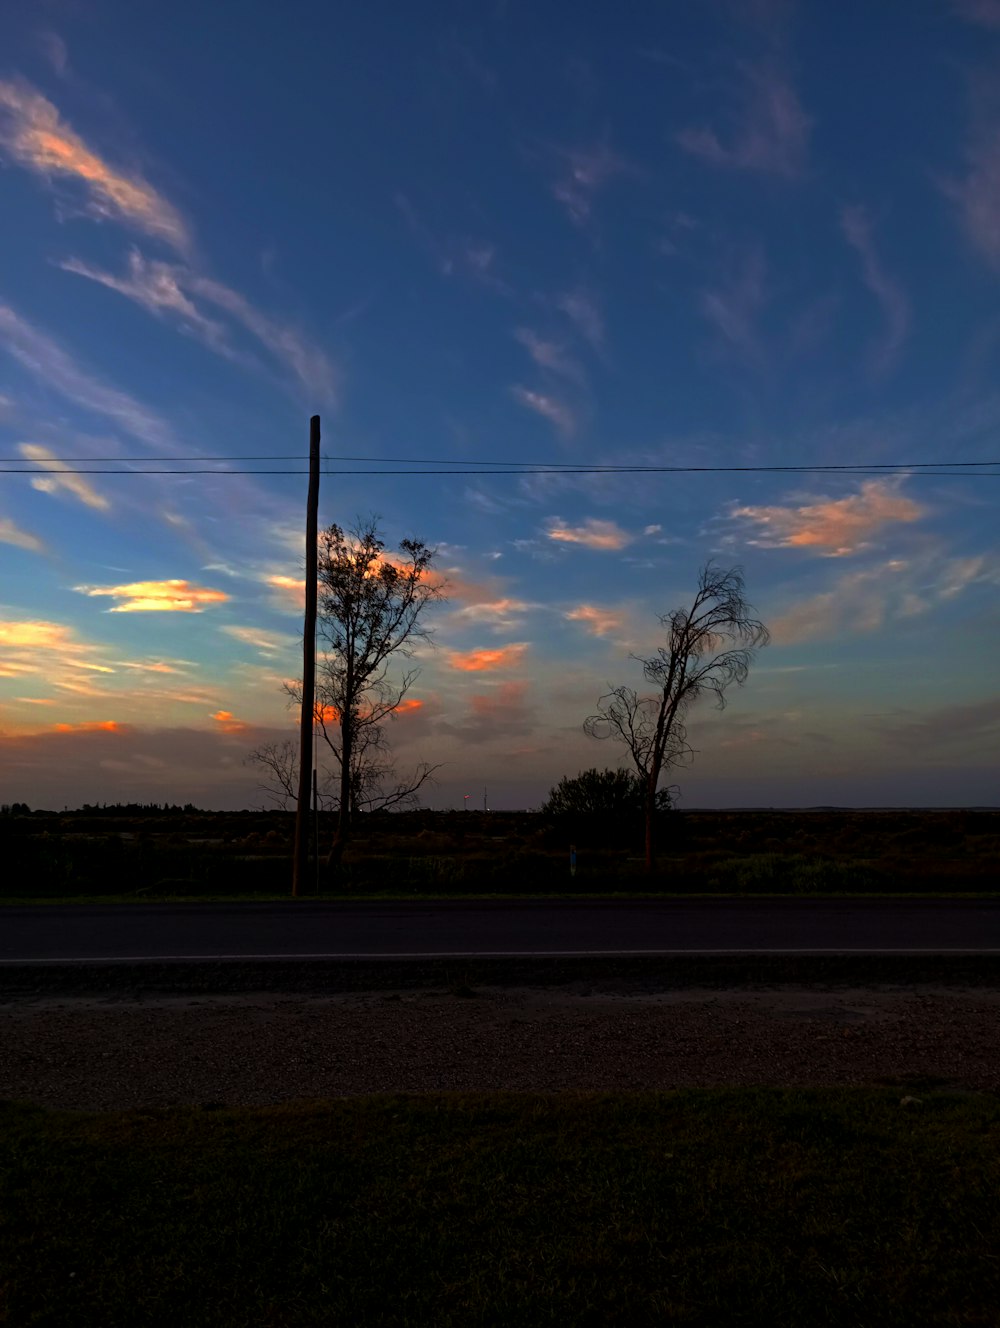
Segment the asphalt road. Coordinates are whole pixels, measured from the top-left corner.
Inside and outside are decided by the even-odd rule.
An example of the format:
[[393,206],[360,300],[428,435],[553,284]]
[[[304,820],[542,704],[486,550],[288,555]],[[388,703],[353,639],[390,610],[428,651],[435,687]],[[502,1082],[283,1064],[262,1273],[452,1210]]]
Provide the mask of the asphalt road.
[[619,956],[698,954],[1000,954],[1000,901],[776,899],[772,900],[648,901],[509,901],[393,903],[330,903],[78,906],[0,907],[0,964],[23,963],[246,959],[425,959],[446,957]]

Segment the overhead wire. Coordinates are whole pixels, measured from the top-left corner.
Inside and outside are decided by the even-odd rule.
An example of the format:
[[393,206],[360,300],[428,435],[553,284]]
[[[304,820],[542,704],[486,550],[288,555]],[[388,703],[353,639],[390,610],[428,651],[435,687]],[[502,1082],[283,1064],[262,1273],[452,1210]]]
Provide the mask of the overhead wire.
[[[965,461],[825,463],[754,465],[584,464],[569,462],[500,461],[491,457],[480,461],[401,457],[374,457],[323,454],[321,473],[332,475],[591,475],[666,474],[814,474],[1000,477],[1000,460]],[[230,464],[235,461],[260,463],[278,461],[308,462],[305,456],[287,453],[189,457],[141,456],[74,458],[50,457],[25,465],[22,457],[0,457],[0,474],[109,475],[175,474],[180,475],[308,475],[307,465],[263,469]],[[368,463],[357,469],[353,463]]]

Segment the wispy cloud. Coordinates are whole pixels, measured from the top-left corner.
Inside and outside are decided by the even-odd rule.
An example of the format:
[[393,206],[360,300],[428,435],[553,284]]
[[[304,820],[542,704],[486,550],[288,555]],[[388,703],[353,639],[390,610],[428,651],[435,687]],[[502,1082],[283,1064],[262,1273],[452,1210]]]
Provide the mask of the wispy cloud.
[[581,287],[557,295],[554,300],[555,305],[574,325],[579,333],[597,353],[603,351],[605,336],[604,321],[599,305],[594,295]]
[[116,721],[110,720],[103,720],[99,721],[87,721],[76,723],[57,723],[52,726],[52,731],[63,734],[74,733],[88,733],[103,732],[118,733],[125,727]]
[[425,222],[409,197],[398,190],[392,201],[421,247],[428,253],[440,274],[448,278],[460,276],[492,289],[498,293],[509,294],[506,284],[497,273],[497,249],[495,244],[482,238],[476,239],[466,236],[452,236],[441,240]]
[[264,349],[322,401],[332,401],[336,395],[337,373],[325,353],[307,340],[300,332],[261,313],[242,294],[185,266],[147,259],[134,248],[129,255],[127,274],[118,276],[72,257],[59,264],[64,270],[86,277],[129,298],[157,317],[173,319],[184,332],[195,336],[221,356],[254,369],[260,366],[256,359],[233,344],[232,327],[205,313],[194,301],[199,298],[242,326]]
[[67,179],[80,185],[86,198],[86,212],[100,219],[113,219],[165,242],[179,252],[187,252],[191,243],[188,227],[177,209],[137,173],[115,168],[94,151],[60,116],[56,107],[28,84],[0,81],[0,146],[12,160],[48,180]]
[[92,674],[112,674],[113,668],[105,661],[106,651],[96,644],[81,640],[72,628],[52,621],[32,619],[0,619],[0,678],[38,677],[59,680],[53,684],[68,690],[93,691]]
[[728,142],[722,139],[714,128],[707,126],[683,128],[675,136],[676,143],[686,152],[716,166],[762,172],[790,178],[800,176],[805,168],[811,124],[790,81],[775,67],[743,65],[738,68],[739,86],[735,89],[737,106]]
[[113,586],[97,587],[82,585],[74,588],[89,597],[107,597],[121,601],[113,606],[108,612],[166,611],[200,613],[209,605],[227,601],[230,597],[222,591],[193,585],[185,579],[143,581]]
[[64,349],[21,317],[8,305],[0,301],[0,345],[44,385],[75,404],[109,420],[140,442],[157,449],[168,449],[175,440],[167,424],[128,394],[107,385],[98,378],[85,372]]
[[577,527],[568,526],[559,518],[553,518],[546,532],[548,538],[556,542],[580,545],[592,549],[606,551],[616,551],[625,547],[633,541],[634,536],[621,528],[613,521],[590,518]]
[[825,498],[797,506],[746,506],[733,508],[729,516],[756,527],[759,533],[747,542],[757,546],[812,549],[829,557],[852,555],[867,549],[873,538],[890,524],[915,522],[927,514],[927,508],[901,493],[896,479],[871,479],[863,482],[859,492],[839,499]]
[[758,248],[743,255],[735,276],[727,283],[701,293],[700,309],[703,316],[717,331],[726,344],[751,360],[759,360],[762,353],[755,320],[766,302],[766,266],[763,254]]
[[960,595],[970,587],[979,584],[1000,585],[1000,568],[995,559],[977,556],[966,558],[923,558],[916,560],[893,559],[841,577],[831,589],[809,597],[793,605],[769,623],[774,643],[787,645],[871,632],[889,624],[919,616]]
[[35,477],[31,481],[32,487],[41,492],[56,494],[62,491],[68,493],[86,506],[102,511],[110,510],[111,502],[81,475],[72,473],[72,468],[67,462],[57,459],[50,450],[40,445],[29,443],[22,443],[18,445],[22,456],[45,468],[49,473]]
[[970,23],[993,29],[1000,30],[1000,0],[952,0],[956,12],[961,18]]
[[294,644],[294,639],[291,635],[248,626],[224,626],[219,629],[227,635],[257,650],[262,656],[269,657],[283,652]]
[[519,666],[528,647],[528,643],[509,643],[492,649],[487,648],[468,651],[450,651],[446,657],[450,667],[463,672],[477,672],[490,671]]
[[507,597],[503,597],[498,599],[465,605],[453,612],[452,617],[458,623],[466,622],[486,625],[495,630],[503,630],[511,627],[520,620],[523,614],[538,606],[525,601]]
[[615,178],[635,174],[635,168],[612,149],[607,134],[600,140],[592,146],[560,151],[556,154],[559,162],[559,169],[551,186],[552,195],[565,209],[572,222],[579,227],[589,223],[596,195]]
[[565,346],[559,342],[545,339],[529,328],[522,328],[515,329],[514,337],[528,352],[535,364],[544,371],[563,377],[580,386],[585,385],[585,376],[581,365],[567,350]]
[[877,372],[886,372],[892,367],[907,336],[910,325],[910,305],[904,290],[885,270],[875,247],[870,220],[865,207],[849,206],[841,210],[841,227],[847,241],[860,256],[865,283],[880,305],[886,322],[884,338],[873,348],[872,367]]
[[968,170],[963,179],[944,182],[944,192],[956,203],[962,225],[969,241],[992,268],[1000,272],[1000,125],[993,124],[981,130],[967,151]]
[[24,549],[30,552],[42,553],[46,550],[43,543],[38,537],[19,527],[9,518],[0,517],[0,542]]
[[603,637],[619,631],[624,627],[625,617],[622,612],[588,604],[582,604],[564,613],[564,617],[570,621],[580,622],[589,633],[595,636]]
[[563,437],[571,437],[576,430],[577,422],[572,409],[564,402],[552,396],[526,388],[521,385],[513,385],[510,390],[513,397],[522,406],[548,420]]

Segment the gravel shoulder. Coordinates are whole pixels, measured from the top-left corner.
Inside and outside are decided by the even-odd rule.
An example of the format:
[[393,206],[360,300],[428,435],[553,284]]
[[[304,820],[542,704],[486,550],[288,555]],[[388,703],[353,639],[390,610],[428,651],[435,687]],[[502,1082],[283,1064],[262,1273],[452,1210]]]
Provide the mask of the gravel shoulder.
[[1000,985],[788,984],[758,988],[703,986],[643,990],[606,978],[553,985],[401,986],[318,994],[283,991],[109,992],[85,995],[36,988],[0,996],[0,1097],[62,1108],[102,1110],[204,1103],[254,1105],[389,1092],[630,1090],[723,1085],[930,1085],[1000,1093]]

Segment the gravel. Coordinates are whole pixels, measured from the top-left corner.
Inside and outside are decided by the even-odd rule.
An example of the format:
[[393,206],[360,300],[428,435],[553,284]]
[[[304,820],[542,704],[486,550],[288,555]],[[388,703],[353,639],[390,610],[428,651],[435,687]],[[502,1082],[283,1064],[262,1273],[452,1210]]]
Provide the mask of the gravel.
[[1000,1093],[1000,985],[807,984],[730,988],[625,982],[605,975],[552,986],[402,986],[338,992],[240,991],[143,992],[119,988],[99,994],[47,991],[44,983],[0,995],[0,1097],[52,1107],[101,1110],[207,1103],[258,1105],[389,1092],[633,1090],[722,1085],[859,1085],[885,1083]]

